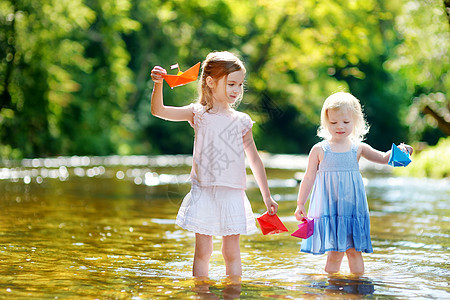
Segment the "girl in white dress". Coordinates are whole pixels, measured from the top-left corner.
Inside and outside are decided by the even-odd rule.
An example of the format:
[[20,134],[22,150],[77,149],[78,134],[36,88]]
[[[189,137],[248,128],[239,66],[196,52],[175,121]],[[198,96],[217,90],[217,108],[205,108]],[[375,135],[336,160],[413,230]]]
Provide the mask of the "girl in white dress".
[[154,84],[151,103],[151,111],[154,116],[172,121],[188,121],[195,131],[193,163],[191,174],[192,188],[184,199],[178,213],[176,223],[181,227],[196,233],[196,240],[193,267],[193,277],[208,277],[209,261],[213,250],[212,235],[223,236],[222,251],[225,262],[227,276],[241,276],[242,272],[239,240],[240,234],[249,234],[257,231],[250,203],[245,194],[246,180],[245,154],[261,191],[266,208],[271,215],[276,214],[279,205],[272,199],[268,186],[265,169],[256,148],[251,130],[253,122],[247,114],[235,110],[231,107],[241,100],[243,92],[243,86],[246,70],[241,60],[231,53],[225,52],[211,52],[203,62],[199,88],[200,95],[197,103],[181,107],[164,106],[163,101],[163,75],[167,74],[165,69],[156,65],[151,73]]

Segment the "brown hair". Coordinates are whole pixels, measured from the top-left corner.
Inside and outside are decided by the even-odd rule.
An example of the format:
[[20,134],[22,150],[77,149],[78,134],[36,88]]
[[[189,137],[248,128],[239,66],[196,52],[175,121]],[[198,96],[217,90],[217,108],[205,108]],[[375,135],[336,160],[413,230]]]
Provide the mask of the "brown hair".
[[[228,75],[233,72],[242,70],[245,74],[246,70],[241,60],[235,55],[227,51],[220,52],[212,52],[208,54],[205,60],[202,65],[202,70],[199,85],[199,97],[198,102],[206,108],[206,111],[208,111],[212,108],[213,102],[212,91],[205,80],[210,77],[216,81],[220,80],[223,77]],[[236,104],[240,101],[242,97],[242,93],[239,99],[237,99]]]

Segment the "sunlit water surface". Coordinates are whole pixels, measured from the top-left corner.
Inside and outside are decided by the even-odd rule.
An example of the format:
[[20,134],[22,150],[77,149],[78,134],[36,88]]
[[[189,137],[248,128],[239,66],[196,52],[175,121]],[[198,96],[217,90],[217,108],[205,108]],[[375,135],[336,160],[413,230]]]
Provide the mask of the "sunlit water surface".
[[[286,233],[264,237],[261,233],[241,237],[241,250],[243,265],[243,276],[240,284],[230,282],[225,276],[225,268],[221,252],[221,238],[215,238],[210,270],[210,279],[206,281],[194,281],[191,275],[194,247],[194,234],[174,225],[177,211],[183,197],[188,191],[189,156],[161,157],[81,157],[27,160],[20,162],[7,162],[0,170],[0,298],[36,298],[55,299],[71,298],[100,299],[110,298],[127,299],[294,299],[339,297],[345,299],[352,298],[441,299],[450,298],[449,277],[450,185],[448,180],[417,179],[392,177],[385,169],[365,168],[364,175],[371,212],[371,233],[375,253],[364,255],[366,273],[360,278],[350,276],[346,259],[338,276],[328,276],[323,272],[326,256],[316,256],[299,253],[301,240]],[[297,190],[296,173],[304,166],[305,157],[274,156],[265,158],[272,195],[281,204],[278,214],[291,233],[298,223],[293,216]],[[265,211],[263,203],[253,180],[250,176],[248,194],[256,217]]]

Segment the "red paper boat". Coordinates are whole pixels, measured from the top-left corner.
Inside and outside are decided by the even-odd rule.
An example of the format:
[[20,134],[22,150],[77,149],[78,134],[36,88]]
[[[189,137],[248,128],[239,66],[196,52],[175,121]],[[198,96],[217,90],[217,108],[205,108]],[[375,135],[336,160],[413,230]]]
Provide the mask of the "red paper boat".
[[200,67],[200,62],[198,62],[198,63],[190,68],[184,72],[180,71],[177,63],[175,66],[176,68],[177,66],[179,71],[177,75],[163,75],[163,77],[169,85],[172,88],[176,87],[181,86],[194,81],[197,80],[198,75]]
[[278,217],[277,215],[269,215],[267,211],[264,214],[257,218],[257,220],[264,235],[282,233],[280,232],[285,232],[289,231],[287,229]]
[[305,218],[302,223],[298,225],[298,230],[291,234],[291,236],[298,237],[304,239],[308,238],[309,237],[313,234],[314,230],[314,219],[309,219]]

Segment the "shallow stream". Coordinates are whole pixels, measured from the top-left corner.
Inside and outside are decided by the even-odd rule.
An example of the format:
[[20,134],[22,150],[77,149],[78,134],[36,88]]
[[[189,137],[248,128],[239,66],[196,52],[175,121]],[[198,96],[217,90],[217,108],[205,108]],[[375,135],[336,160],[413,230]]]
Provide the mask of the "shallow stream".
[[[366,273],[360,279],[350,276],[347,261],[343,262],[341,275],[329,276],[323,271],[326,257],[299,253],[301,240],[286,233],[264,237],[261,233],[241,237],[241,252],[243,264],[243,275],[241,284],[230,283],[225,277],[225,268],[220,249],[222,240],[215,237],[210,269],[210,280],[199,282],[192,279],[191,274],[194,246],[194,234],[175,226],[176,213],[183,197],[188,191],[189,156],[162,156],[158,157],[80,157],[25,160],[21,162],[10,162],[0,167],[0,298],[92,299],[294,299],[339,297],[343,298],[409,299],[450,298],[449,238],[450,234],[450,182],[446,180],[403,178],[393,177],[387,168],[378,169],[368,164],[363,171],[371,214],[371,231],[374,253],[364,255]],[[305,156],[266,156],[265,160],[272,195],[280,203],[279,216],[291,233],[298,224],[293,215],[298,188],[295,178],[305,162]],[[259,192],[250,175],[247,193],[256,217],[264,212],[264,206]]]

